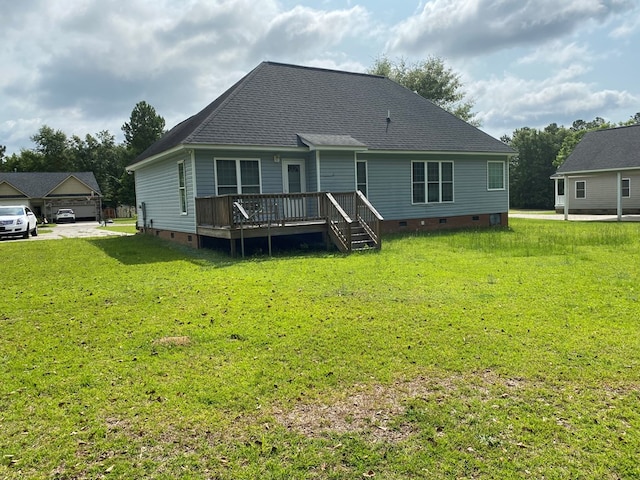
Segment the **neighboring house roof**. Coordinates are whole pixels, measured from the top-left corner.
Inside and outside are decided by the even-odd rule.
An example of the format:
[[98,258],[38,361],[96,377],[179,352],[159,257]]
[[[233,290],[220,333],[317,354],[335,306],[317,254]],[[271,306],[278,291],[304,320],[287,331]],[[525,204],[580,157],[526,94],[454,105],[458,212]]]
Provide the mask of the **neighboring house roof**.
[[44,198],[70,177],[74,177],[100,196],[101,192],[93,172],[0,172],[0,184],[5,182],[23,193],[29,198]]
[[459,152],[514,154],[513,150],[505,144],[463,121],[415,93],[384,77],[269,62],[263,62],[200,112],[177,125],[139,156],[132,165],[178,146],[218,145],[292,148],[304,146],[361,147],[371,150]]
[[633,169],[640,168],[640,124],[587,132],[565,161],[558,169],[555,175],[578,173]]

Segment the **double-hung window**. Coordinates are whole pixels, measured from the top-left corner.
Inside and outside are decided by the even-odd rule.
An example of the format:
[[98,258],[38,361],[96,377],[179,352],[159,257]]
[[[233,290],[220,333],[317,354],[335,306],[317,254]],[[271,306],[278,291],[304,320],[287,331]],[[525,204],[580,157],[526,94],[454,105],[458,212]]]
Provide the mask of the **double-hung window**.
[[505,190],[505,162],[499,161],[489,161],[487,164],[487,186],[488,190]]
[[420,161],[412,162],[412,199],[413,203],[432,203],[453,202],[454,198],[454,189],[453,162],[443,161],[432,161],[426,162]]
[[621,179],[621,194],[622,198],[630,198],[631,194],[630,193],[630,178],[625,178]]
[[582,199],[586,198],[586,181],[576,181],[575,184],[575,193],[576,199]]
[[260,193],[261,189],[259,160],[255,159],[216,159],[216,173],[217,195],[244,193]]
[[178,189],[180,204],[180,210],[181,214],[186,215],[187,213],[187,198],[186,183],[185,164],[183,160],[178,163],[178,182],[179,186]]

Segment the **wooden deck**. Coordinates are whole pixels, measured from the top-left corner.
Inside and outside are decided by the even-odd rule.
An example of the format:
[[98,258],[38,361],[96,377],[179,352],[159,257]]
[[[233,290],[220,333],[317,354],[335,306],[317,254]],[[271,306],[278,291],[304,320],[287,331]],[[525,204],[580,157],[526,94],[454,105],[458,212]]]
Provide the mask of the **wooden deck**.
[[196,198],[197,233],[202,236],[231,240],[231,254],[235,254],[237,240],[248,238],[267,237],[271,246],[271,237],[278,236],[312,233],[322,233],[327,242],[331,241],[342,251],[346,252],[360,249],[381,247],[380,230],[380,222],[382,218],[364,196],[359,192],[333,193],[321,192],[290,194],[246,194]]

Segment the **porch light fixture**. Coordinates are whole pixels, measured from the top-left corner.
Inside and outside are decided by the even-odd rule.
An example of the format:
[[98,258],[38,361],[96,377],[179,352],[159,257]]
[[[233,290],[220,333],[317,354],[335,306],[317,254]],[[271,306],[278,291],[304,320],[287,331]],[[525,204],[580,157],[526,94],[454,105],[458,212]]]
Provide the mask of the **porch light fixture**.
[[274,155],[273,159],[275,163],[279,163],[281,159],[280,155],[276,154],[277,155]]

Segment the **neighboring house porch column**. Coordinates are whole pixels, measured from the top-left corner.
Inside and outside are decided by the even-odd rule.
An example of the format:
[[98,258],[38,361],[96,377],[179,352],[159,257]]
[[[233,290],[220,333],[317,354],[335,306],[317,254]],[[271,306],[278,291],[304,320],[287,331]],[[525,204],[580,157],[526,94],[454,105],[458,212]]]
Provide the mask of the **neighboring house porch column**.
[[622,180],[621,173],[619,170],[617,173],[617,190],[616,188],[617,194],[617,221],[621,222],[622,218]]

